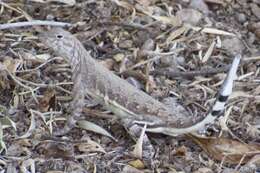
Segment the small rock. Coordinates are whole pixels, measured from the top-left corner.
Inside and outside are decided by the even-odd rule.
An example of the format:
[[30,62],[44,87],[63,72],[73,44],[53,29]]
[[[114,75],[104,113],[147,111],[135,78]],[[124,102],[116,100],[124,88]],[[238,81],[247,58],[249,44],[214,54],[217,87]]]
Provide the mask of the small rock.
[[253,0],[254,3],[260,5],[260,1],[258,0]]
[[203,1],[205,0],[191,0],[190,7],[191,7],[200,11],[204,14],[207,15],[209,14],[209,10],[207,4]]
[[153,40],[151,39],[147,39],[141,48],[141,50],[153,50],[155,48],[155,44]]
[[193,25],[197,25],[201,19],[202,18],[202,14],[198,11],[193,9],[183,9],[179,11],[178,11],[176,15],[178,16],[176,17],[179,17],[183,22],[188,23]]
[[119,53],[115,55],[114,54],[113,58],[116,62],[120,62],[124,59],[125,55],[123,53]]
[[172,66],[175,67],[173,66],[177,67],[177,62],[176,64],[175,57],[173,56],[164,56],[166,57],[162,57],[160,60],[161,65],[160,63],[160,65],[164,67],[170,67]]
[[125,49],[129,48],[132,48],[133,43],[132,40],[126,40],[122,41],[119,45],[120,48],[127,48]]
[[222,41],[222,47],[232,53],[237,54],[235,53],[240,53],[244,50],[244,46],[242,42],[239,39],[235,37],[231,38],[228,38]]
[[255,23],[248,25],[248,30],[253,32],[258,39],[260,39],[260,22],[256,22],[258,23]]
[[237,13],[236,16],[237,20],[241,23],[244,23],[246,20],[247,19],[245,14],[241,13]]
[[258,7],[258,5],[254,3],[251,3],[250,5],[252,13],[259,19],[260,19],[260,7]]

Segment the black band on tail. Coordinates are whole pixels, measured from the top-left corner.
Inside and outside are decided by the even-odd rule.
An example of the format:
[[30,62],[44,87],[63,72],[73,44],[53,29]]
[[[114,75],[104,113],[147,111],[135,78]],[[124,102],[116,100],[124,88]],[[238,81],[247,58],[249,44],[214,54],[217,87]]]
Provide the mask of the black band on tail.
[[227,101],[229,96],[227,96],[219,95],[218,100],[218,101],[222,102],[226,102]]

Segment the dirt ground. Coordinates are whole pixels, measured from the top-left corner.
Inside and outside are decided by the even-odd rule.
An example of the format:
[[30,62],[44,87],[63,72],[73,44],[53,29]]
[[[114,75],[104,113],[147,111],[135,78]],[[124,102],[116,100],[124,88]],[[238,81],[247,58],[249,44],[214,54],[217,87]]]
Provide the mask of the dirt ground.
[[[205,116],[210,109],[225,77],[226,72],[235,55],[241,54],[243,58],[238,71],[234,89],[221,119],[217,122],[216,129],[206,139],[190,135],[173,137],[157,134],[147,133],[153,148],[147,159],[140,150],[141,156],[135,153],[137,141],[130,136],[116,117],[88,98],[82,114],[81,126],[73,129],[67,134],[61,137],[53,136],[52,132],[58,131],[64,126],[66,118],[70,113],[69,104],[73,97],[70,65],[62,58],[58,56],[38,39],[38,32],[35,26],[15,27],[11,25],[6,29],[0,30],[0,143],[1,150],[0,163],[1,172],[14,173],[18,172],[31,173],[37,172],[54,173],[71,172],[75,173],[96,172],[113,172],[136,173],[144,172],[173,173],[252,173],[260,171],[260,72],[260,0],[114,0],[1,0],[0,5],[0,28],[4,24],[35,20],[64,22],[72,25],[65,28],[76,36],[95,59],[124,79],[153,97],[173,107],[181,107],[193,116]],[[45,29],[51,26],[40,26]]]

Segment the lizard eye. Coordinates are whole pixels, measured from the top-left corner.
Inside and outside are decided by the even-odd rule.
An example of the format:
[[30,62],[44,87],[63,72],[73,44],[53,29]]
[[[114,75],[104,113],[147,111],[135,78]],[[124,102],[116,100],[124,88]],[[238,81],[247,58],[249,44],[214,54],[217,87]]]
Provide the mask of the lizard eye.
[[63,35],[59,34],[57,35],[56,36],[57,39],[62,39],[63,37]]

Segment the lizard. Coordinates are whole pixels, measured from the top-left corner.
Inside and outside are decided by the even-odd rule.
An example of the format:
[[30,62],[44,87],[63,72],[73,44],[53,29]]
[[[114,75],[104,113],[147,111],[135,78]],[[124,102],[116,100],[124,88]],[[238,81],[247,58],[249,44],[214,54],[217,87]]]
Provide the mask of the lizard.
[[154,133],[159,133],[167,135],[174,136],[185,134],[194,133],[205,130],[208,125],[214,124],[216,120],[220,117],[224,109],[229,96],[232,92],[233,85],[236,78],[236,74],[242,55],[238,53],[234,58],[230,68],[222,85],[215,102],[210,111],[205,117],[195,118],[190,118],[174,112],[174,109],[170,108],[143,91],[136,88],[126,81],[109,70],[92,57],[79,40],[69,32],[59,28],[53,28],[39,34],[39,39],[48,47],[53,49],[56,54],[66,59],[72,69],[72,79],[74,83],[73,91],[74,95],[71,105],[74,109],[67,120],[67,123],[61,133],[62,134],[66,133],[76,125],[76,123],[80,116],[83,105],[84,96],[89,96],[104,106],[121,120],[128,119],[137,123],[146,123],[147,127],[146,131]]

